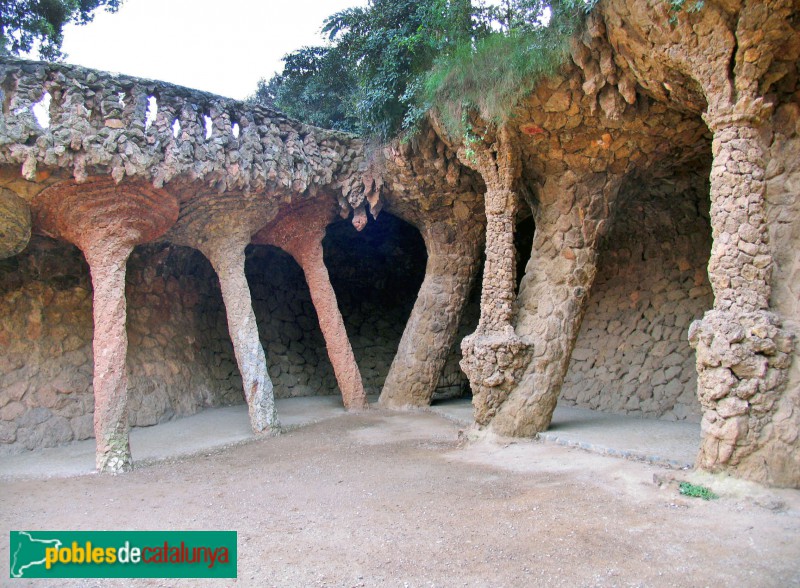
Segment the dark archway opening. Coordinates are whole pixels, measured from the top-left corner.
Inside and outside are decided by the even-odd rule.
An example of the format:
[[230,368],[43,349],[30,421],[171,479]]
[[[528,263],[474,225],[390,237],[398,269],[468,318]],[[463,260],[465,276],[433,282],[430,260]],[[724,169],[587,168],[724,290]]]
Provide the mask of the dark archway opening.
[[367,394],[379,394],[382,388],[425,275],[427,253],[423,237],[414,226],[384,211],[376,220],[371,218],[361,233],[356,231],[349,219],[338,221],[328,227],[323,244],[325,261]]

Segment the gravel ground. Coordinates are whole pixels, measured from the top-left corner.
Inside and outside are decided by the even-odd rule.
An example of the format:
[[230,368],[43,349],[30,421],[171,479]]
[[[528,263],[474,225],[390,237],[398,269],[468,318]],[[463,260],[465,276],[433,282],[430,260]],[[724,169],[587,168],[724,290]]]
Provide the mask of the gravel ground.
[[[430,413],[406,414],[372,410],[363,414],[338,417],[278,436],[187,458],[145,466],[122,476],[85,475],[76,477],[2,482],[0,513],[6,539],[10,529],[204,530],[231,529],[239,532],[238,580],[94,580],[8,580],[9,540],[0,541],[1,579],[10,586],[415,586],[715,586],[800,586],[800,491],[768,490],[752,484],[672,470],[542,443],[481,439],[467,443],[454,424]],[[680,496],[673,482],[656,486],[653,475],[689,478],[712,486],[722,497],[710,502]]]

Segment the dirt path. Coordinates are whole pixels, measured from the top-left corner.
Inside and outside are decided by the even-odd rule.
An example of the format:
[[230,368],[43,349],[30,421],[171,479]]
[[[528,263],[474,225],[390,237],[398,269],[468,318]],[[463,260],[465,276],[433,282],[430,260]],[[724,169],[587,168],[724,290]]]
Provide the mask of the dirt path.
[[651,481],[659,468],[540,443],[524,442],[505,445],[484,441],[459,446],[457,426],[430,414],[391,414],[373,410],[366,414],[336,418],[283,435],[205,455],[149,466],[119,477],[96,476],[2,483],[0,514],[5,539],[0,543],[1,582],[13,586],[52,586],[51,581],[29,582],[8,579],[8,530],[13,529],[233,529],[239,532],[239,577],[237,581],[157,580],[63,581],[63,586],[438,586],[776,586],[800,586],[800,492],[768,491],[742,483],[716,483],[725,495],[712,503],[682,497],[672,488],[660,488]]

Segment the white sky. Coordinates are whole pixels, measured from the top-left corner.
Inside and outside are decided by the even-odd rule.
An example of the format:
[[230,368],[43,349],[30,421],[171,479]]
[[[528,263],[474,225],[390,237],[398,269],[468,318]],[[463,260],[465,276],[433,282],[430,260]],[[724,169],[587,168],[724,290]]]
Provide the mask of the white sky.
[[255,91],[258,80],[282,69],[281,57],[304,45],[317,45],[325,42],[319,33],[325,17],[347,7],[367,4],[366,0],[291,0],[287,1],[231,0],[126,0],[116,14],[98,11],[93,22],[85,26],[68,25],[65,29],[63,51],[68,54],[67,62],[97,69],[161,80],[242,100]]

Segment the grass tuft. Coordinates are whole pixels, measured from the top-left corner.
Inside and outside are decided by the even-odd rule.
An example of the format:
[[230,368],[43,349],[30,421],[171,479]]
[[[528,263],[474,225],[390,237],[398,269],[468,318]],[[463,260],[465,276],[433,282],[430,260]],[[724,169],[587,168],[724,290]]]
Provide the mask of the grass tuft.
[[708,488],[704,486],[692,484],[688,482],[682,482],[679,487],[680,494],[685,496],[699,498],[707,501],[720,498],[720,497]]
[[584,26],[586,14],[595,6],[596,0],[561,0],[551,3],[555,10],[549,24],[495,33],[460,45],[451,52],[438,58],[422,83],[423,111],[431,108],[438,112],[445,130],[454,137],[460,137],[470,130],[465,124],[467,112],[475,112],[488,122],[498,124],[505,122],[522,99],[532,91],[540,80],[554,74],[568,60],[570,38]]

